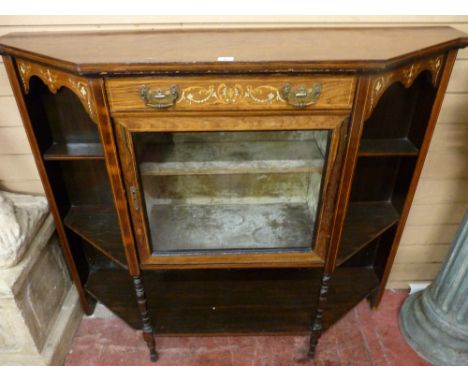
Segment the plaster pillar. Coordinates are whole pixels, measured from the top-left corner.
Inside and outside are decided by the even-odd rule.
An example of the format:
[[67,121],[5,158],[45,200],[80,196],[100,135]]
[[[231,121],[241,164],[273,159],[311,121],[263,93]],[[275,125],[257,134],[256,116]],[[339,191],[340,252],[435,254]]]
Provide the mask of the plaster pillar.
[[467,212],[450,249],[449,254],[442,266],[435,280],[424,290],[409,296],[403,305],[400,314],[401,330],[407,341],[415,351],[430,362],[436,365],[468,365],[468,212]]

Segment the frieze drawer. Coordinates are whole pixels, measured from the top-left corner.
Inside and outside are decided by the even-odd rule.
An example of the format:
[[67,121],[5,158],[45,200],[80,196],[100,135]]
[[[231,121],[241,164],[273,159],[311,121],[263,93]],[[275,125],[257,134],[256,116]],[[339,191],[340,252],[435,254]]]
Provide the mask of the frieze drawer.
[[238,77],[220,78],[194,77],[190,78],[174,77],[169,78],[107,79],[106,84],[110,108],[113,113],[171,110],[263,110],[320,109],[346,110],[352,107],[355,84],[355,76],[319,76],[297,77],[270,77]]

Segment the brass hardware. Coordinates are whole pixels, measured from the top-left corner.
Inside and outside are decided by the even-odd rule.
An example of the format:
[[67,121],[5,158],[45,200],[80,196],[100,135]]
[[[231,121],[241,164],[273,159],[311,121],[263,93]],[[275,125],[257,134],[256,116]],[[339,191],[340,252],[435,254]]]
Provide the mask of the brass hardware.
[[287,100],[288,104],[297,107],[305,107],[316,103],[321,94],[322,86],[320,83],[314,83],[311,88],[307,88],[303,86],[299,86],[294,88],[293,89],[289,83],[284,85],[282,89],[282,94],[283,98]]
[[139,205],[138,200],[136,187],[135,186],[131,186],[130,189],[130,191],[133,203],[134,208],[137,212],[139,209]]
[[140,97],[145,101],[145,105],[150,107],[157,108],[168,108],[174,105],[176,101],[179,96],[179,89],[177,85],[172,85],[169,89],[165,90],[158,88],[155,90],[151,91],[147,85],[142,85],[140,88]]

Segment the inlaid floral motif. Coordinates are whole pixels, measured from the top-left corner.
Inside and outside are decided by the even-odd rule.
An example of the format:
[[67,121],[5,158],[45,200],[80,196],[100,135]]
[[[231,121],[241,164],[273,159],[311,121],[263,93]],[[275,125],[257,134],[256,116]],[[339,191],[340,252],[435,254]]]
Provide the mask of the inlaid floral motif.
[[365,115],[367,119],[387,88],[396,82],[401,82],[405,88],[410,87],[422,71],[427,70],[432,74],[432,83],[435,88],[438,84],[444,56],[441,55],[434,58],[424,60],[416,62],[398,69],[374,76],[371,81],[371,86],[369,100],[366,106],[366,111]]
[[281,95],[281,90],[275,87],[267,85],[253,86],[250,85],[244,86],[240,84],[228,84],[222,83],[217,86],[211,85],[206,87],[200,86],[194,86],[183,89],[177,101],[178,104],[184,103],[193,104],[238,104],[243,103],[264,104],[281,103],[285,102]]
[[96,122],[96,112],[91,97],[88,84],[86,79],[47,67],[21,60],[17,60],[18,69],[25,93],[29,93],[29,85],[31,76],[36,76],[42,80],[43,82],[54,95],[62,87],[67,87],[77,95],[83,105],[93,121]]

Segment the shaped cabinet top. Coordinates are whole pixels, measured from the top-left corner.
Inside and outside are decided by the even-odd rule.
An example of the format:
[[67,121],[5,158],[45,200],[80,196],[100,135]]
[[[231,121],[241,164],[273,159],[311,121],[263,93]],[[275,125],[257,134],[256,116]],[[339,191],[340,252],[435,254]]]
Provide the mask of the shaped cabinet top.
[[34,33],[13,33],[0,38],[0,53],[28,59],[83,75],[136,74],[187,72],[282,72],[324,71],[350,72],[388,69],[409,60],[468,45],[468,35],[449,27],[381,27],[377,28],[308,28],[272,29],[207,29],[148,31],[68,32]]

